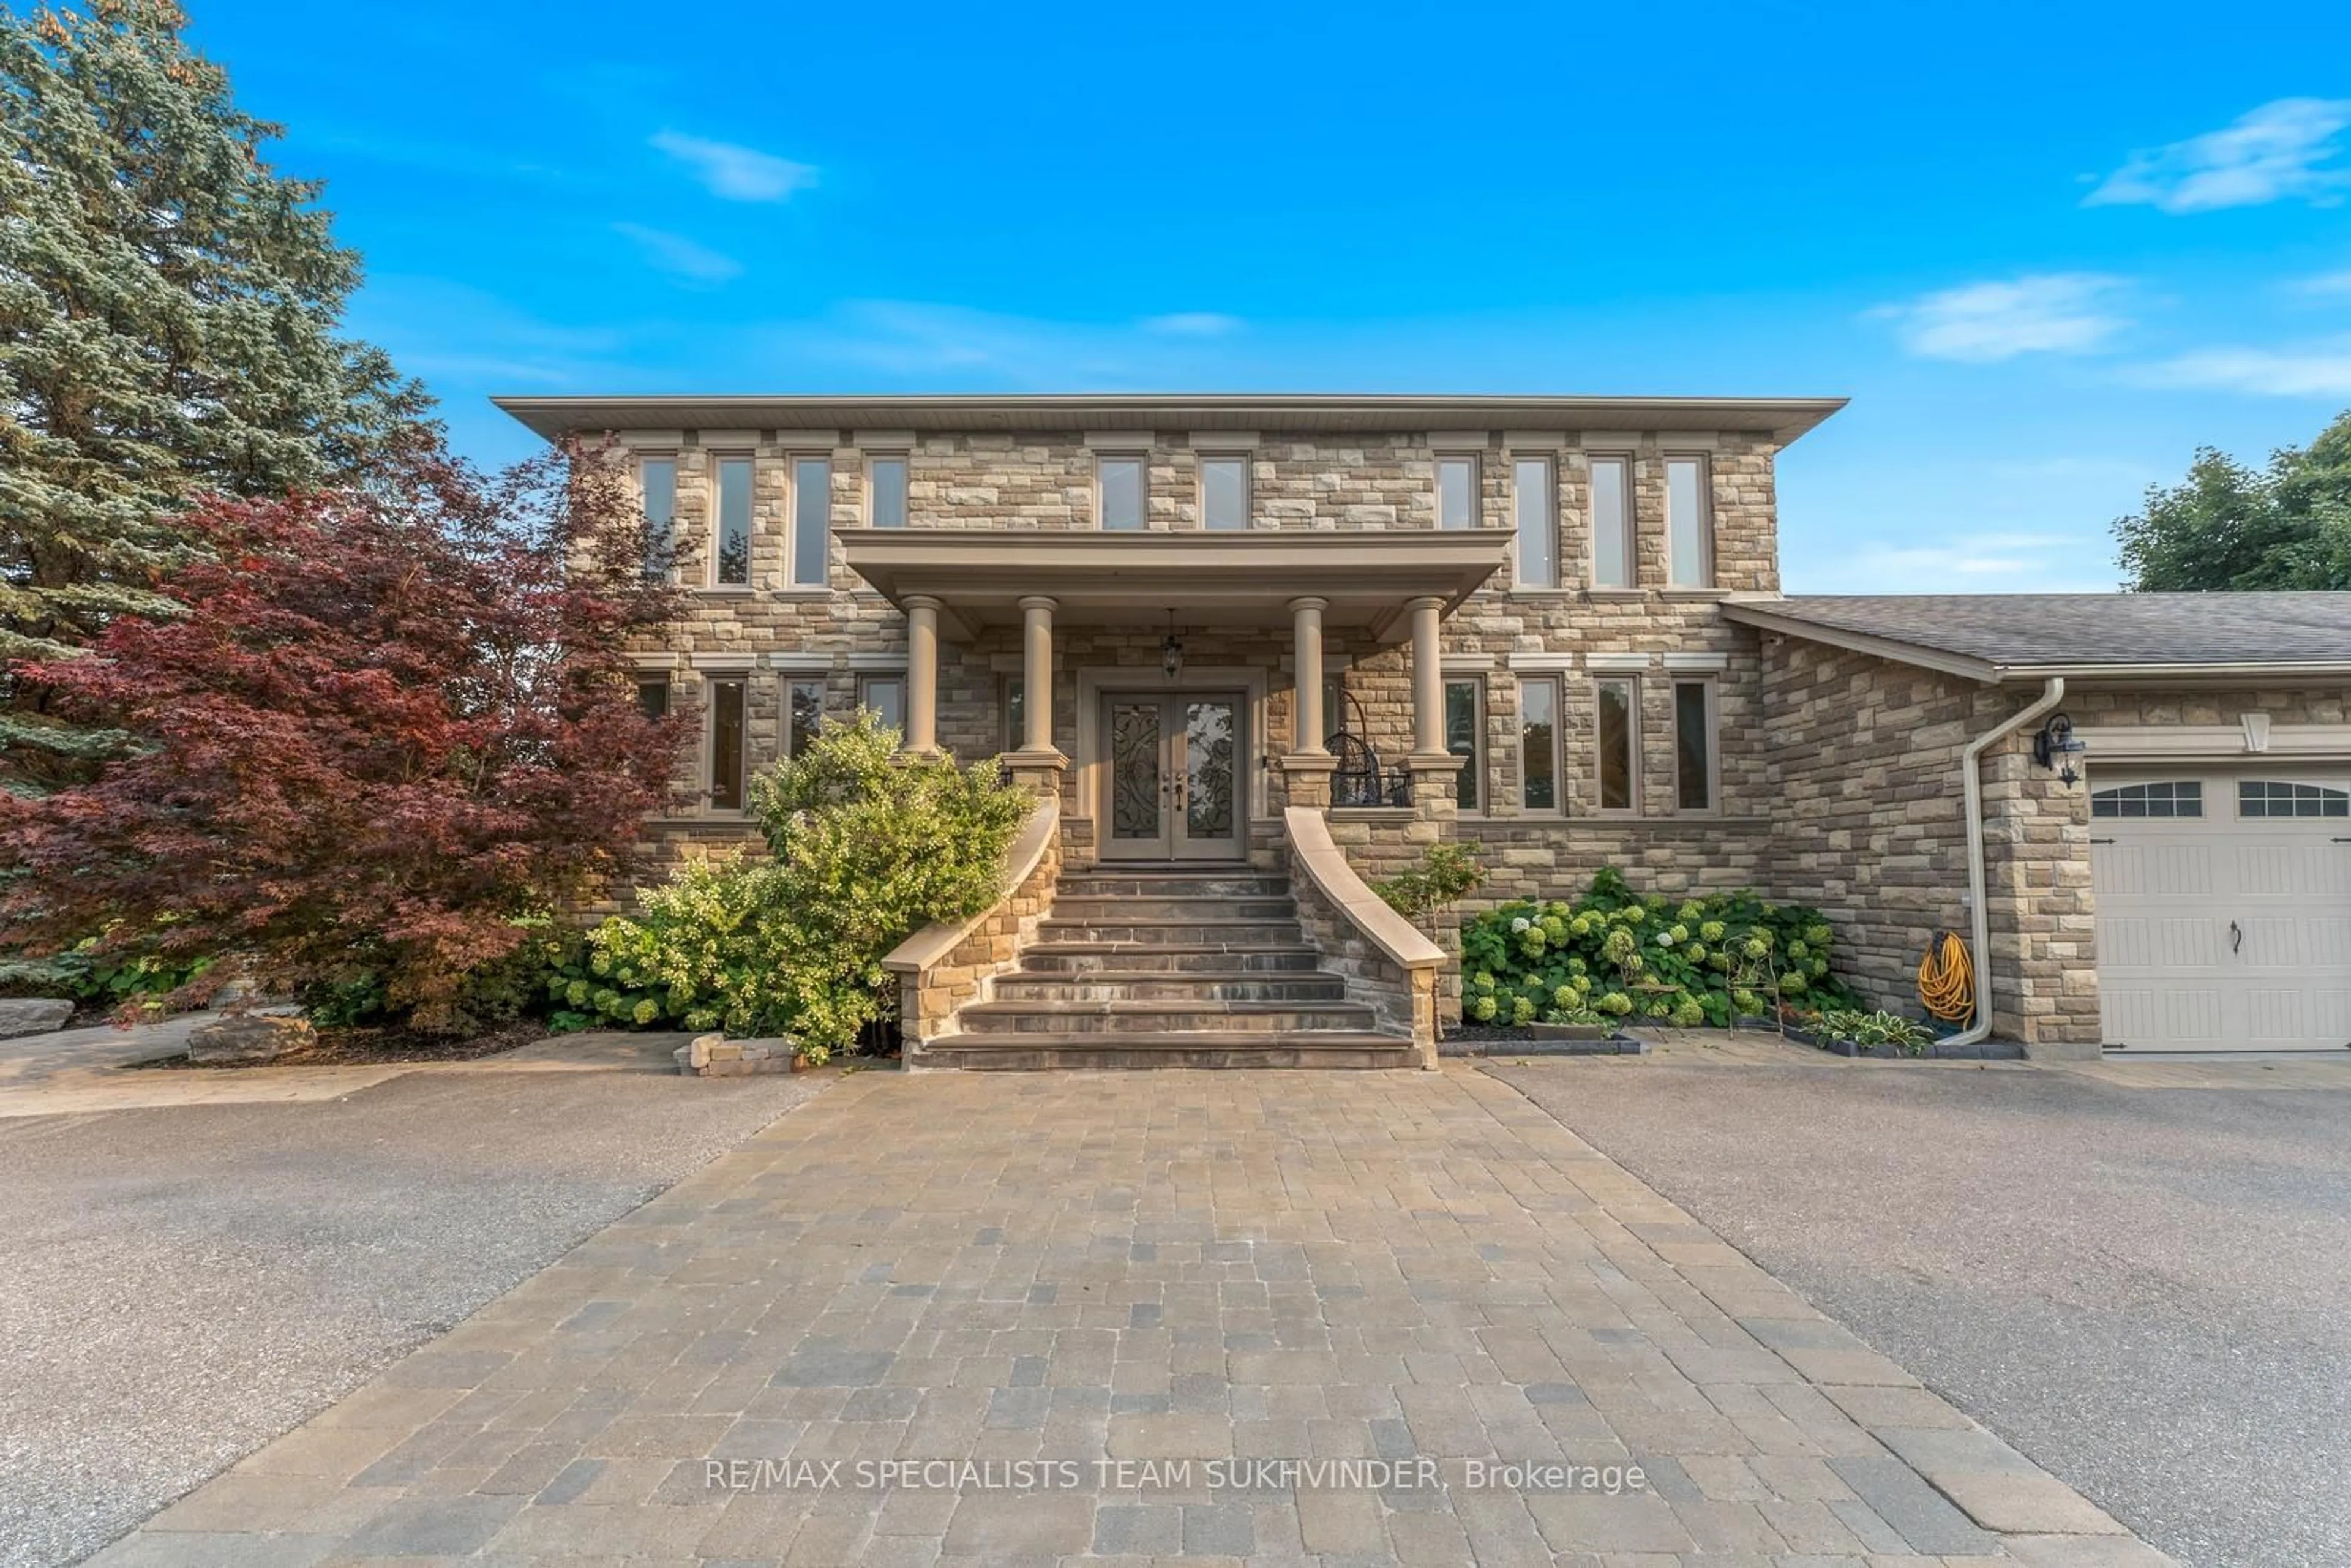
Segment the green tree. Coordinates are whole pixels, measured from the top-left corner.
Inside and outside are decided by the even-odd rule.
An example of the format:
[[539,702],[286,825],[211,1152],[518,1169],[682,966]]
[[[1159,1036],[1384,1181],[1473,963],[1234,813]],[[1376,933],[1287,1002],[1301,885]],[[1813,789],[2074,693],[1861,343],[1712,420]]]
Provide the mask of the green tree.
[[2149,487],[2142,512],[2116,521],[2119,560],[2138,591],[2351,590],[2351,413],[2344,413],[2305,448],[2283,448],[2273,453],[2267,469],[2252,470],[2215,449],[2201,449],[2184,481],[2174,487]]
[[[334,243],[317,183],[279,176],[262,156],[280,131],[239,110],[224,70],[195,54],[182,36],[186,18],[170,0],[91,0],[86,9],[0,10],[0,668],[79,653],[118,615],[173,613],[156,586],[192,548],[184,519],[200,492],[256,498],[347,481],[368,454],[414,427],[427,406],[421,390],[398,379],[381,352],[335,335],[341,308],[360,277],[358,256]],[[82,774],[120,738],[101,724],[68,722],[49,688],[15,674],[0,675],[0,788],[34,792]]]

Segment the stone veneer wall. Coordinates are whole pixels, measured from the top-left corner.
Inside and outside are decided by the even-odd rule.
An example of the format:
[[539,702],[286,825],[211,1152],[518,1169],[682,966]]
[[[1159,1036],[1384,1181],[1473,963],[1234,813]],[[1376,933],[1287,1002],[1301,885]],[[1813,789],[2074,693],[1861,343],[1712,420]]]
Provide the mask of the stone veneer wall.
[[[1936,930],[1968,932],[1966,844],[1959,765],[1965,745],[2038,697],[2039,685],[1996,687],[1792,638],[1766,639],[1763,685],[1771,716],[1772,776],[1781,805],[1767,886],[1775,897],[1818,905],[1839,931],[1838,971],[1876,1005],[1916,1010],[1916,967]],[[2031,1043],[2096,1040],[2098,1029],[2085,789],[2064,786],[2029,758],[2030,727],[1986,754],[1982,765],[1995,1033]]]
[[956,1031],[960,1009],[987,998],[989,981],[1018,966],[1020,952],[1050,911],[1063,860],[1058,832],[1048,838],[1039,862],[938,963],[925,970],[900,975],[900,1023],[909,1058],[918,1044]]

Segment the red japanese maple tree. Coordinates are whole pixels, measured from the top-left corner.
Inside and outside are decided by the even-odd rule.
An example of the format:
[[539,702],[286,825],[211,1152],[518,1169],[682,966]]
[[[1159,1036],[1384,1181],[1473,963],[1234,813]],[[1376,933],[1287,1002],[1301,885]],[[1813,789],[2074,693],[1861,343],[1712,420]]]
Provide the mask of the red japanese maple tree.
[[0,946],[36,952],[103,931],[105,946],[179,957],[223,953],[267,988],[306,994],[352,984],[380,986],[388,1008],[425,1027],[447,1027],[467,973],[511,955],[528,934],[516,921],[550,911],[632,868],[640,820],[670,795],[682,724],[642,712],[625,649],[632,637],[674,613],[673,591],[646,571],[646,529],[621,468],[595,451],[561,452],[491,481],[432,448],[391,462],[368,488],[206,504],[193,520],[203,554],[161,585],[184,616],[114,621],[89,655],[16,671],[133,736],[136,747],[89,783],[32,800],[0,796]]

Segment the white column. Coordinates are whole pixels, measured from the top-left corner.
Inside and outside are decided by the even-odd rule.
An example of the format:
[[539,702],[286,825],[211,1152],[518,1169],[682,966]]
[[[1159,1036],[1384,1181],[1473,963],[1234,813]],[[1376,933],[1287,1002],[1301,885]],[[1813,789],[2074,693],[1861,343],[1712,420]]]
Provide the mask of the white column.
[[908,595],[903,602],[908,622],[909,654],[906,686],[906,746],[910,751],[927,752],[936,750],[937,619],[942,601],[928,596]]
[[1289,606],[1293,614],[1295,681],[1293,751],[1318,755],[1324,750],[1325,725],[1322,710],[1322,617],[1328,600],[1310,596],[1290,600]]
[[1052,614],[1058,601],[1047,596],[1029,596],[1018,601],[1024,618],[1024,750],[1040,753],[1052,751],[1051,719]]
[[1433,758],[1446,754],[1444,697],[1439,616],[1445,601],[1436,597],[1419,597],[1409,601],[1406,607],[1411,616],[1415,702],[1415,752]]

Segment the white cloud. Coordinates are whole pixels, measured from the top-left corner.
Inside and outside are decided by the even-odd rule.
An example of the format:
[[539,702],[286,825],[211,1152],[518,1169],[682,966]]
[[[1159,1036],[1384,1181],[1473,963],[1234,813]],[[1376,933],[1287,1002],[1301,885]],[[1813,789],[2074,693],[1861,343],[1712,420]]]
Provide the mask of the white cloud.
[[2085,205],[2149,204],[2168,214],[2183,214],[2300,198],[2318,205],[2334,205],[2351,184],[2351,170],[2335,162],[2343,149],[2338,136],[2351,122],[2351,99],[2280,99],[2252,110],[2226,128],[2152,150],[2137,152],[2087,195]]
[[2031,275],[2009,280],[1977,283],[1929,294],[1908,303],[1881,307],[1871,315],[1894,320],[1904,345],[1913,355],[1975,363],[1997,362],[2032,352],[2079,353],[2095,350],[2130,322],[2105,308],[2108,300],[2124,286],[2124,279],[2105,275],[2075,273]]
[[777,326],[766,337],[773,353],[849,363],[905,381],[1008,389],[1102,389],[1230,380],[1231,350],[1212,332],[1154,329],[1150,322],[1106,323],[1037,319],[925,302],[886,300],[843,301],[819,321]]
[[2199,350],[2138,368],[2132,379],[2151,386],[2293,397],[2332,398],[2351,397],[2351,340],[2341,339],[2290,350],[2226,347]]
[[681,235],[627,222],[613,223],[613,230],[636,243],[653,265],[682,279],[697,284],[715,284],[726,281],[741,274],[743,266],[735,259]]
[[1145,318],[1138,323],[1146,331],[1175,336],[1212,337],[1225,335],[1238,329],[1243,324],[1238,317],[1212,312],[1180,312]]
[[812,166],[782,159],[755,149],[664,130],[651,138],[651,145],[686,165],[710,193],[733,202],[778,203],[815,183],[818,171]]
[[2351,295],[2351,268],[2297,280],[2293,287],[2295,292],[2305,295],[2328,297],[2341,295]]

